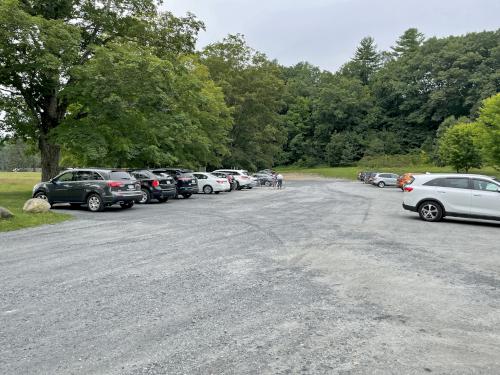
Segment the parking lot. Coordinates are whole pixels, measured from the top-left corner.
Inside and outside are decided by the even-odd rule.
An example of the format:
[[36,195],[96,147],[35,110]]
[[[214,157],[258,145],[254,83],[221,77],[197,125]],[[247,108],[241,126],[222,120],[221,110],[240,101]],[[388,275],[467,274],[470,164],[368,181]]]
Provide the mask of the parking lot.
[[429,224],[401,208],[402,192],[394,188],[381,189],[360,183],[337,180],[316,179],[287,182],[283,191],[263,188],[213,195],[198,195],[188,199],[126,209],[112,208],[100,214],[60,207],[58,211],[75,213],[76,219],[63,224],[0,234],[0,373],[5,374],[345,374],[491,374],[500,373],[500,223],[452,219]]

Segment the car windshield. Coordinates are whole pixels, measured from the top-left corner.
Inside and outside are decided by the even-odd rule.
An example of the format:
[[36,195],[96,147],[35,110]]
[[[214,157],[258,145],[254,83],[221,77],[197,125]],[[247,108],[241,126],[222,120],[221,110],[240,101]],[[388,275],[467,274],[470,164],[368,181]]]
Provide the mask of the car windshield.
[[114,171],[110,173],[110,179],[113,180],[132,180],[132,178],[130,174],[126,172],[118,171]]

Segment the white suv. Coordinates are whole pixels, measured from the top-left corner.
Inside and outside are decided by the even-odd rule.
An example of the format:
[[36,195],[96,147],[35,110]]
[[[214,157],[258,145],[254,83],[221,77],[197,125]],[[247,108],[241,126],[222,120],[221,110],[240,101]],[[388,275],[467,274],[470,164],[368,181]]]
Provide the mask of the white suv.
[[233,175],[235,180],[237,184],[237,190],[241,190],[243,188],[247,188],[251,189],[253,187],[252,182],[252,180],[246,170],[238,170],[224,169],[220,169],[213,172],[217,173],[220,172]]
[[422,220],[429,221],[438,221],[446,216],[450,216],[491,220],[500,220],[500,182],[495,178],[481,175],[463,174],[427,174],[414,176],[413,182],[404,187],[403,209],[418,212]]

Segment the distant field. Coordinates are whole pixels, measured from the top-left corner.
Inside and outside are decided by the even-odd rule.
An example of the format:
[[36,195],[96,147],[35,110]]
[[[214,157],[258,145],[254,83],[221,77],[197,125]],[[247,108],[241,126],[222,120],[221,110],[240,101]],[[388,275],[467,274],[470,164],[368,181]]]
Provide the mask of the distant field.
[[[434,173],[455,173],[456,171],[449,167],[439,167],[424,165],[418,166],[407,168],[386,168],[388,167],[377,169],[378,168],[354,167],[325,167],[303,168],[290,166],[282,167],[278,167],[275,169],[283,173],[297,173],[317,175],[322,177],[339,178],[355,180],[357,178],[357,174],[361,171],[390,172],[400,174],[408,172],[421,173],[429,172]],[[474,169],[468,173],[486,174],[484,175],[500,176],[499,171],[489,167],[481,169]]]
[[0,206],[4,207],[10,210],[16,217],[6,220],[0,220],[0,232],[15,230],[23,228],[47,224],[52,224],[71,219],[71,215],[50,212],[43,214],[29,214],[23,213],[22,208],[26,200],[31,198],[32,189],[35,184],[40,181],[40,173],[22,172],[15,173],[11,172],[0,172]]

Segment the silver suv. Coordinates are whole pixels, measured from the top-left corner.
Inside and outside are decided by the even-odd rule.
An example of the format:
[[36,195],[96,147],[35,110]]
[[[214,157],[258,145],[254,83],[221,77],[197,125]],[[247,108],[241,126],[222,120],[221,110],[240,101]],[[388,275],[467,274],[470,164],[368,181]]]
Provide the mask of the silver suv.
[[482,175],[464,174],[427,174],[414,176],[414,181],[404,187],[403,208],[410,211],[418,212],[422,220],[429,221],[437,221],[446,216],[450,216],[494,220],[500,220],[500,182],[494,178]]
[[372,183],[372,184],[377,186],[381,188],[383,188],[386,186],[397,186],[397,180],[399,176],[397,174],[389,173],[377,173],[374,177]]

